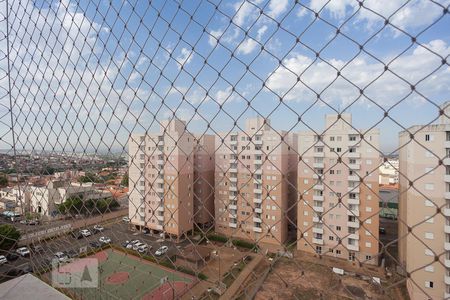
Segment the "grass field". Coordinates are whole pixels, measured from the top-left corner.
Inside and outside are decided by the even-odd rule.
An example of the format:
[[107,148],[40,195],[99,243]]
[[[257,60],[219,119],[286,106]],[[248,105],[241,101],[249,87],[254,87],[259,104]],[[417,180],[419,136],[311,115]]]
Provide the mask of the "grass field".
[[[195,278],[191,276],[178,272],[169,269],[147,261],[135,256],[111,249],[108,249],[96,254],[95,257],[99,258],[99,285],[98,289],[92,288],[73,288],[68,291],[69,295],[81,299],[166,299],[172,299],[177,298],[194,284]],[[167,282],[161,285],[161,278],[167,277]],[[111,282],[114,277],[120,282]]]

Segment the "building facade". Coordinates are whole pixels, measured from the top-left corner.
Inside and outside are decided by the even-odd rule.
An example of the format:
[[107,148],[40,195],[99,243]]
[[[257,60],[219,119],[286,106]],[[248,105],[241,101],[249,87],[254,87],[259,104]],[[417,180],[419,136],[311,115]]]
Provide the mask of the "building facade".
[[[376,128],[368,131],[352,129],[352,120],[350,114],[341,114],[340,118],[336,115],[327,115],[324,134],[318,135],[313,132],[300,132],[298,139],[298,151],[301,158],[298,164],[298,237],[297,246],[299,250],[370,264],[377,264],[379,219],[378,214],[379,199],[378,194],[378,168],[381,162],[379,154],[379,132]],[[364,133],[362,140],[360,133]]]
[[[207,188],[207,184],[212,185],[213,180],[208,172],[211,162],[205,152],[212,151],[214,139],[207,135],[197,138],[186,130],[186,123],[178,119],[162,121],[159,133],[151,133],[144,135],[132,134],[129,141],[129,215],[132,224],[140,228],[148,228],[157,233],[164,233],[178,238],[194,229],[194,217],[199,221],[204,221],[208,222],[206,210],[212,209],[209,205],[211,201]],[[195,168],[195,161],[203,166],[201,168]],[[193,183],[198,183],[199,190],[193,190],[197,187]],[[198,207],[200,213],[195,212]],[[204,202],[205,206],[199,204]],[[196,200],[194,204],[194,194]],[[195,180],[196,175],[199,179]]]
[[290,220],[289,216],[295,216],[295,197],[297,168],[296,163],[297,156],[295,150],[296,144],[295,135],[272,129],[270,121],[262,118],[253,118],[246,121],[245,130],[231,133],[216,137],[215,178],[215,232],[241,239],[255,241],[259,244],[280,245],[286,242],[288,238],[288,223],[295,224],[295,220]]
[[[399,154],[400,181],[399,220],[399,261],[410,275],[407,281],[407,288],[411,299],[448,299],[450,295],[450,142],[450,121],[444,114],[437,124],[414,126],[399,134],[400,149]],[[447,115],[450,115],[450,108],[444,108],[450,104],[446,102],[443,106]]]

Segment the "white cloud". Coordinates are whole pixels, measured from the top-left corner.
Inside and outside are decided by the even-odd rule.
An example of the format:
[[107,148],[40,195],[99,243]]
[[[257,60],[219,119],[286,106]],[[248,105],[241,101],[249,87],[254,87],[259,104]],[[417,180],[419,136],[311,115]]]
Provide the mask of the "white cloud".
[[255,40],[251,38],[247,38],[247,39],[243,41],[240,45],[238,49],[238,52],[247,55],[245,54],[249,54],[255,50],[258,45],[258,44]]
[[280,15],[285,12],[289,3],[289,1],[287,0],[271,0],[269,4],[269,8],[268,15],[272,17],[272,18],[276,18]]
[[220,30],[213,30],[209,32],[210,36],[209,34],[208,42],[210,46],[214,47],[217,43],[218,40],[223,33],[223,31],[219,29]]
[[[405,0],[392,0],[388,1],[370,0],[366,0],[362,9],[357,13],[355,17],[357,21],[365,21],[369,28],[379,22],[384,22],[384,19],[388,18],[392,24],[402,29],[415,28],[430,24],[438,17],[442,15],[442,8],[431,1],[427,0],[412,0],[403,7]],[[318,13],[324,6],[324,11],[328,11],[335,19],[341,19],[356,11],[359,7],[359,2],[352,0],[335,0],[331,1],[325,0],[311,0],[309,7]],[[439,1],[446,7],[450,2],[450,0]],[[377,13],[375,15],[371,10]],[[382,17],[378,16],[377,14],[381,15]],[[396,12],[399,8],[400,10]]]
[[260,41],[262,37],[265,33],[267,31],[268,27],[267,25],[264,25],[260,27],[257,32],[257,40]]
[[178,64],[179,62],[178,68],[182,68],[180,67],[189,64],[193,57],[192,50],[188,50],[187,48],[183,48],[181,49],[181,53],[177,58]]
[[242,27],[245,23],[256,19],[258,15],[258,5],[262,3],[262,0],[255,0],[251,1],[245,0],[243,1],[239,1],[233,5],[236,12],[234,17],[233,19],[234,23],[240,27]]
[[[324,101],[329,102],[348,104],[354,101],[360,94],[359,89],[364,89],[364,95],[380,105],[386,106],[391,105],[405,96],[410,92],[410,85],[388,71],[384,73],[384,65],[368,58],[359,57],[350,62],[330,58],[327,62],[321,61],[316,62],[312,59],[300,54],[295,54],[283,61],[284,67],[280,67],[270,74],[267,81],[268,88],[285,97],[286,100],[307,101],[315,99],[315,93],[319,93]],[[450,68],[445,66],[429,77],[426,76],[441,65],[441,58],[418,45],[411,53],[405,54],[395,60],[389,65],[389,69],[402,78],[417,86],[417,90],[429,97],[450,93]],[[435,40],[426,45],[431,49],[444,57],[450,54],[450,47],[444,42],[440,40]],[[341,77],[337,78],[336,69],[340,69],[346,65],[341,71],[342,76],[348,79],[351,83]],[[297,82],[298,75],[302,81]],[[415,99],[421,99],[416,94]],[[420,82],[424,77],[427,77],[424,81]],[[374,79],[375,83],[370,84]],[[386,61],[391,60],[387,57]]]

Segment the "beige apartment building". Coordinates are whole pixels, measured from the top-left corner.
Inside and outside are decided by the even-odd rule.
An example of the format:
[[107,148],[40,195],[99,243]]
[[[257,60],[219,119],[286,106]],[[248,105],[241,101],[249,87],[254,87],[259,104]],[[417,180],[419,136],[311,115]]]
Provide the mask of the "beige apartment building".
[[[178,119],[162,121],[159,133],[150,133],[145,135],[137,134],[132,134],[129,141],[129,215],[132,224],[139,228],[149,228],[155,233],[163,233],[179,238],[184,234],[190,232],[194,227],[194,217],[203,222],[207,220],[205,211],[212,211],[210,194],[205,185],[214,185],[214,180],[211,176],[211,161],[205,152],[214,149],[214,137],[206,135],[196,138],[186,130],[186,123]],[[205,165],[206,169],[195,167],[195,163]],[[200,190],[196,191],[196,182]],[[206,203],[200,206],[199,203]]]
[[243,131],[216,136],[215,177],[215,231],[228,236],[257,242],[261,245],[265,244],[279,246],[288,240],[288,223],[295,225],[295,220],[290,220],[289,216],[295,216],[297,157],[296,146],[296,135],[271,129],[270,120],[260,118],[253,118],[247,120]]
[[[410,275],[407,281],[407,288],[411,299],[450,299],[450,293],[450,138],[450,120],[445,115],[435,124],[423,126],[419,125],[411,127],[399,134],[400,149],[399,154],[400,191],[399,208],[399,261]],[[442,107],[450,116],[450,108],[446,108],[450,103],[445,103]]]
[[[378,214],[379,199],[378,194],[378,168],[381,162],[379,154],[379,130],[356,130],[351,127],[352,119],[350,114],[341,114],[341,119],[336,115],[326,115],[326,129],[321,136],[313,132],[300,132],[298,138],[298,151],[301,158],[298,164],[298,235],[297,248],[300,250],[368,264],[377,264],[379,219]],[[365,133],[362,140],[360,133]]]

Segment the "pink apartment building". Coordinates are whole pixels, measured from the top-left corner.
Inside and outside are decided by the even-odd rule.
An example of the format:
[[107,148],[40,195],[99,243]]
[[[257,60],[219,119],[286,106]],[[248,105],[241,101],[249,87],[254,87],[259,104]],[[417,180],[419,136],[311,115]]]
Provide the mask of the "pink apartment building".
[[295,217],[296,163],[296,136],[282,131],[273,130],[270,125],[270,121],[262,118],[255,118],[246,120],[245,131],[235,132],[216,137],[215,176],[215,232],[241,239],[254,241],[260,244],[280,245],[286,242],[288,235],[288,223],[295,225],[295,219],[291,220],[288,216]]
[[[146,135],[132,134],[129,141],[129,215],[132,224],[139,228],[148,228],[157,233],[164,233],[179,238],[184,234],[191,231],[194,227],[194,219],[196,215],[202,221],[204,208],[200,206],[200,212],[195,211],[194,194],[196,203],[206,203],[206,209],[211,210],[209,198],[205,188],[201,188],[201,192],[195,190],[194,182],[201,183],[206,181],[213,186],[213,180],[208,172],[204,175],[200,168],[195,168],[196,150],[199,150],[197,160],[204,161],[204,149],[213,149],[213,138],[209,136],[197,138],[187,131],[185,122],[176,119],[162,122],[159,133],[150,133]],[[195,181],[195,175],[200,178]],[[202,195],[206,195],[204,200]]]
[[441,108],[445,110],[446,115],[442,115],[438,124],[414,126],[400,133],[399,170],[400,197],[399,202],[399,260],[409,275],[407,282],[407,288],[411,299],[450,299],[450,293],[450,137],[450,121],[447,117],[450,113],[449,102],[443,104]]
[[[298,150],[300,157],[298,165],[298,216],[298,237],[297,246],[299,250],[326,255],[369,264],[377,264],[379,219],[378,214],[378,168],[381,162],[379,154],[379,131],[375,129],[369,130],[355,130],[352,126],[351,114],[341,114],[340,118],[336,115],[327,115],[325,130],[322,135],[318,135],[313,132],[300,132],[298,138]],[[364,134],[362,139],[360,133]]]

